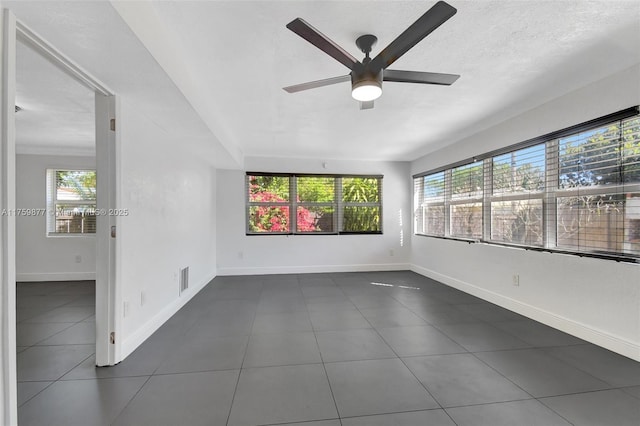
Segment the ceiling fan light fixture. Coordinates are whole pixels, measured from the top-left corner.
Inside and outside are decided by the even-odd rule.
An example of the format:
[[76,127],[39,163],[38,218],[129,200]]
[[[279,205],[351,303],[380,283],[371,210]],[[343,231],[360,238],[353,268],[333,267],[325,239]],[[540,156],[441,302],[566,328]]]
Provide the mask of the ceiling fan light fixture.
[[352,97],[356,100],[362,102],[366,102],[375,100],[381,96],[382,92],[381,82],[375,80],[365,81],[360,81],[352,85]]

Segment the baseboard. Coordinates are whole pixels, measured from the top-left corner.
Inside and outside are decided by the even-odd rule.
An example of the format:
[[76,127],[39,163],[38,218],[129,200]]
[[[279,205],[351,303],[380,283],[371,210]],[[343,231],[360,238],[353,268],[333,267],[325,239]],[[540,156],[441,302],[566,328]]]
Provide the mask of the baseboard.
[[121,359],[116,362],[121,362],[136,349],[158,329],[196,295],[209,283],[217,276],[214,273],[211,277],[200,282],[195,286],[191,287],[180,295],[175,301],[168,305],[157,314],[139,328],[131,335],[123,341],[120,350]]
[[410,269],[419,274],[435,280],[510,310],[562,331],[637,361],[640,361],[640,346],[636,343],[591,327],[587,325],[539,308],[499,294],[417,265],[411,264]]
[[360,264],[338,265],[290,266],[264,267],[218,267],[218,276],[249,275],[295,274],[334,272],[359,272],[408,270],[411,264],[405,263],[389,263],[387,264]]
[[96,280],[96,272],[59,272],[55,273],[16,273],[16,282],[35,282],[58,281],[75,281]]

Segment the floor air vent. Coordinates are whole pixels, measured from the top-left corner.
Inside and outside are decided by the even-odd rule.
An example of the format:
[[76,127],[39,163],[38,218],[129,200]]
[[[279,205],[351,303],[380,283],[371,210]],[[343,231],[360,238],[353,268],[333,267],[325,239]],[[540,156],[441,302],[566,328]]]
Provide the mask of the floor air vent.
[[189,267],[185,267],[180,270],[179,279],[179,288],[180,294],[187,290],[189,286]]

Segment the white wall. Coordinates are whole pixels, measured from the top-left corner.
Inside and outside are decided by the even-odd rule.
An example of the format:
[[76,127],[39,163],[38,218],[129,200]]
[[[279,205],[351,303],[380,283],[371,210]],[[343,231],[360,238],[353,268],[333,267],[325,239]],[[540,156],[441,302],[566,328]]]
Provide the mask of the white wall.
[[[96,243],[94,235],[55,237],[46,237],[46,216],[17,216],[16,225],[17,281],[54,281],[95,279],[96,261],[95,263]],[[16,178],[17,208],[46,209],[46,169],[95,169],[95,157],[54,156],[48,155],[17,155]],[[76,256],[81,256],[81,262],[76,263]]]
[[[121,305],[116,307],[122,320],[122,357],[126,356],[194,295],[216,275],[216,173],[211,160],[198,154],[207,149],[199,146],[211,142],[170,134],[151,117],[147,117],[133,98],[124,97],[121,102],[120,144],[118,148],[118,208],[129,209],[130,215],[118,218],[117,251],[117,263]],[[190,289],[179,297],[178,270],[187,265],[190,269]],[[144,293],[145,303],[141,304],[141,293]],[[124,303],[128,303],[128,312],[124,312]]]
[[[411,269],[438,280],[635,359],[640,361],[640,265],[558,254],[542,253],[482,244],[474,244],[412,235]],[[421,172],[595,118],[629,107],[640,104],[640,65],[629,69],[559,98],[528,112],[461,141],[447,148],[414,161],[411,166],[411,174]],[[513,287],[512,274],[520,274],[520,287]]]
[[247,171],[308,173],[383,174],[383,235],[337,235],[245,236],[245,172],[234,170],[218,170],[218,232],[217,236],[218,252],[218,275],[288,273],[302,273],[339,271],[407,269],[410,251],[409,243],[410,223],[410,189],[409,163],[397,162],[378,162],[327,160],[327,168],[323,168],[321,160],[262,158],[247,157],[244,162]]
[[[15,217],[7,216],[0,216],[0,423],[7,425],[17,425],[16,351],[15,266]],[[0,0],[0,143],[0,209],[15,209],[15,146],[13,142],[15,138],[14,120],[4,118],[10,117],[15,95],[15,21],[9,12],[2,9],[3,4]]]

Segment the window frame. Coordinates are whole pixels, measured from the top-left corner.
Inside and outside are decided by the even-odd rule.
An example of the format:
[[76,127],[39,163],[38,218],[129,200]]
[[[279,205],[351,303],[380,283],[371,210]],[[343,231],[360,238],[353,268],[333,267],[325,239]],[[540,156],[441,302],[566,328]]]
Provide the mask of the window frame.
[[[534,251],[542,251],[636,263],[640,263],[640,254],[623,251],[601,251],[594,248],[579,250],[560,246],[557,233],[557,208],[559,199],[579,195],[614,195],[640,193],[640,182],[611,184],[566,188],[560,188],[559,179],[560,175],[559,140],[565,137],[632,119],[640,118],[640,106],[635,106],[617,112],[499,149],[414,175],[414,191],[422,191],[422,193],[414,193],[414,235],[504,246],[521,248]],[[478,161],[484,161],[484,180],[482,204],[483,217],[482,238],[472,239],[450,236],[450,205],[461,204],[460,199],[453,199],[451,192],[451,172],[454,168]],[[524,200],[542,200],[542,246],[507,242],[492,239],[491,228],[491,202],[501,201]],[[509,193],[493,194],[493,159],[498,156],[542,144],[544,144],[545,157],[544,188],[540,191],[529,191]],[[418,210],[424,207],[424,186],[416,183],[416,179],[420,179],[441,172],[445,173],[445,236],[440,236],[420,232]],[[623,168],[622,161],[617,167]],[[466,198],[462,203],[468,202]]]
[[[255,172],[247,171],[245,175],[245,235],[249,236],[264,235],[363,235],[383,235],[383,175],[357,174],[324,174],[302,173],[283,173]],[[289,181],[289,201],[277,203],[269,202],[260,202],[250,201],[249,186],[249,176],[268,176],[287,177]],[[250,220],[251,207],[260,206],[272,206],[273,204],[289,208],[289,230],[285,232],[259,232],[251,231]],[[334,178],[334,197],[333,202],[321,202],[297,201],[297,180],[302,177]],[[344,214],[342,210],[346,207],[379,207],[380,231],[342,231]],[[342,178],[358,178],[377,179],[378,185],[378,196],[379,202],[375,203],[346,202],[342,200]],[[299,207],[333,207],[332,231],[298,231],[297,222],[297,212]]]
[[86,168],[59,168],[47,168],[45,171],[46,185],[45,192],[47,216],[46,214],[45,232],[47,238],[67,238],[90,237],[95,237],[97,229],[92,232],[57,232],[56,223],[58,215],[58,210],[57,206],[60,204],[82,206],[90,205],[93,206],[93,211],[97,213],[97,184],[96,187],[96,199],[92,200],[58,200],[56,181],[58,172],[92,172],[96,173],[96,169]]
[[[546,247],[547,234],[546,217],[546,206],[545,201],[546,185],[548,178],[548,149],[546,143],[539,143],[526,147],[520,148],[486,158],[484,161],[485,169],[485,202],[487,203],[484,207],[485,217],[489,219],[484,222],[484,234],[490,243],[505,244],[517,247]],[[541,221],[540,226],[542,234],[542,242],[538,245],[522,243],[502,241],[493,237],[493,203],[516,201],[530,201],[538,199],[541,203]],[[500,156],[507,154],[513,154],[529,148],[539,147],[542,147],[543,157],[542,161],[544,165],[543,180],[545,184],[541,190],[524,190],[511,192],[507,191],[498,193],[495,192],[494,183],[494,177],[495,159]]]

